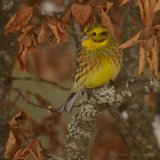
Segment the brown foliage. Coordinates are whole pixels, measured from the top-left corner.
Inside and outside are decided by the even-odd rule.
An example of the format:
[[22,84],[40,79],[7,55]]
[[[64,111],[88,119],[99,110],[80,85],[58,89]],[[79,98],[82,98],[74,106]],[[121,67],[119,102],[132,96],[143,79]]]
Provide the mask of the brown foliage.
[[[63,14],[60,19],[58,16],[50,17],[48,15],[44,15],[44,19],[42,23],[38,23],[38,25],[33,24],[33,19],[38,15],[36,15],[38,11],[36,9],[38,8],[41,13],[41,9],[37,2],[35,7],[22,6],[22,8],[13,15],[7,24],[5,28],[5,33],[11,32],[15,32],[19,30],[21,30],[21,34],[18,40],[20,48],[19,53],[17,57],[20,65],[21,70],[27,70],[28,72],[28,64],[31,65],[28,59],[30,57],[29,53],[35,53],[39,52],[38,48],[44,43],[46,44],[46,48],[53,47],[60,45],[69,41],[69,33],[67,32],[67,28],[68,28],[73,19],[81,26],[89,22],[95,22],[95,18],[97,15],[101,18],[102,24],[103,25],[114,34],[114,30],[110,17],[108,16],[108,12],[113,5],[113,2],[108,2],[106,3],[103,1],[96,3],[98,5],[92,5],[84,3],[82,4],[78,3],[74,3],[67,9],[63,11]],[[59,5],[59,1],[55,3]],[[34,15],[32,15],[33,13],[33,8],[34,10]],[[92,4],[92,1],[88,2]],[[42,12],[41,14],[40,12],[41,16],[43,16]],[[32,6],[35,4],[33,2]],[[98,13],[95,12],[98,11]],[[29,23],[30,21],[31,25]]]
[[25,112],[21,112],[19,113],[12,118],[9,124],[11,129],[10,128],[10,132],[7,144],[6,145],[5,157],[8,158],[13,157],[13,156],[17,150],[21,147],[26,144],[26,134],[28,131],[26,127],[25,126],[27,122],[28,117],[26,113]]
[[89,17],[91,14],[91,6],[89,5],[75,4],[74,3],[71,7],[71,12],[76,21],[81,25],[84,25],[87,21]]
[[49,36],[49,31],[47,30],[49,30],[47,25],[46,22],[43,22],[41,27],[40,30],[38,37],[38,43],[42,43],[46,41]]
[[157,40],[155,37],[153,44],[152,50],[151,51],[152,57],[151,58],[151,62],[153,67],[153,71],[152,72],[155,77],[158,77],[159,72],[158,71],[158,57],[159,49]]
[[33,32],[33,26],[27,25],[29,26],[24,27],[22,31],[22,33],[18,40],[20,45],[19,53],[17,57],[20,65],[21,70],[24,70],[26,66],[27,61],[26,60],[27,54],[31,54],[34,50],[36,46],[37,42],[35,34]]
[[100,6],[99,9],[100,9],[99,13],[101,18],[101,22],[103,26],[104,26],[114,35],[115,35],[114,30],[114,28],[110,18],[108,15],[109,8],[110,9],[113,5],[113,3],[109,3],[109,1],[106,6],[107,8],[106,12],[105,12],[103,7]]
[[[108,14],[110,10],[115,7],[116,2],[114,1],[105,3],[104,1],[96,2],[96,5],[91,5],[92,1],[87,2],[79,3],[74,3],[66,10],[64,12],[63,16],[60,18],[57,17],[51,18],[47,16],[43,22],[38,28],[39,33],[37,33],[37,28],[33,28],[29,30],[23,31],[19,39],[20,47],[18,58],[21,67],[21,71],[26,69],[27,61],[28,54],[33,52],[37,48],[36,46],[47,41],[49,41],[48,45],[53,47],[58,44],[63,44],[69,40],[69,35],[66,30],[71,20],[72,15],[76,22],[82,26],[90,21],[95,21],[95,17],[98,15],[101,20],[102,25],[103,25],[111,32],[115,35],[114,27],[115,27],[111,20],[110,16]],[[137,0],[137,4],[140,10],[141,17],[144,24],[145,28],[140,31],[132,38],[120,46],[120,48],[127,48],[133,46],[131,45],[140,44],[144,48],[147,53],[147,59],[152,71],[153,77],[158,77],[158,61],[155,60],[156,54],[156,50],[158,49],[159,39],[160,38],[156,37],[159,32],[159,26],[153,26],[153,20],[156,12],[160,10],[160,3],[156,0],[151,1],[147,0]],[[33,11],[32,7],[23,6],[22,8],[13,15],[7,24],[5,28],[5,33],[11,32],[15,32],[19,30],[23,30],[25,28],[29,26],[28,24],[32,16]],[[122,0],[120,5],[124,5],[130,2],[129,0]],[[144,70],[142,62],[140,59],[140,64],[139,68]],[[158,42],[153,45],[153,40],[154,42],[156,38]],[[140,74],[144,71],[139,71]],[[95,3],[93,0],[93,4]]]
[[145,67],[146,61],[146,53],[143,47],[140,47],[140,51],[139,64],[138,73],[139,77],[141,77],[143,73]]
[[59,43],[63,43],[67,41],[68,41],[68,35],[64,28],[65,26],[62,21],[61,23],[60,21],[56,19],[52,19],[48,21],[48,25],[56,39],[56,42]]
[[10,33],[8,32],[14,33],[12,32],[16,32],[20,30],[26,25],[27,25],[31,18],[32,17],[33,9],[32,7],[24,6],[14,14],[8,22],[5,27],[5,34]]
[[122,0],[121,4],[124,5],[130,2],[130,0]]
[[14,156],[14,160],[23,159],[24,159],[29,155],[31,155],[32,156],[34,160],[41,160],[42,158],[41,159],[40,147],[39,143],[36,139],[32,139],[25,147],[18,150],[17,151]]
[[[21,30],[21,34],[18,40],[19,42],[20,47],[18,56],[17,56],[20,66],[21,70],[25,70],[28,62],[27,60],[28,58],[28,54],[29,54],[36,50],[38,44],[40,44],[48,40],[49,40],[50,36],[52,36],[51,39],[50,44],[54,46],[55,44],[60,43],[66,43],[64,42],[68,41],[68,34],[66,30],[65,29],[65,24],[70,17],[70,16],[69,12],[65,12],[67,13],[62,17],[62,22],[57,19],[57,18],[46,20],[43,22],[41,26],[39,26],[39,34],[37,34],[37,28],[36,28],[29,24],[30,19],[32,18],[33,8],[31,7],[26,6],[22,6],[22,8],[14,14],[8,22],[5,28],[5,34],[7,34],[9,32],[15,32],[19,30]],[[55,36],[55,40],[54,38]]]
[[119,47],[123,49],[128,48],[138,43],[139,43],[139,38],[141,34],[141,31],[140,31],[136,34],[130,39],[124,43],[119,46]]
[[[10,123],[10,132],[7,144],[6,145],[5,158],[12,158],[15,160],[21,159],[25,159],[27,156],[31,157],[35,160],[41,160],[43,155],[43,148],[41,148],[38,139],[37,141],[37,137],[41,135],[43,136],[47,136],[48,140],[47,154],[48,153],[56,153],[59,151],[64,149],[63,143],[61,142],[60,137],[60,132],[64,131],[65,134],[67,131],[67,127],[62,117],[62,114],[58,112],[50,112],[44,117],[40,123],[36,122],[30,118],[28,116],[24,111],[21,111],[11,119]],[[34,96],[36,97],[40,104],[49,104],[44,98],[37,93]],[[31,94],[33,93],[28,93]],[[19,112],[19,107],[18,110]]]
[[141,76],[145,68],[145,63],[146,57],[150,67],[153,77],[157,78],[159,77],[158,64],[158,51],[160,46],[159,45],[159,38],[158,40],[160,30],[159,25],[153,25],[153,20],[157,11],[160,10],[159,2],[155,0],[152,1],[148,0],[137,0],[138,6],[140,10],[141,18],[145,26],[145,27],[129,40],[121,45],[120,44],[120,48],[127,48],[132,46],[136,44],[140,44],[140,51],[139,68],[138,75]]

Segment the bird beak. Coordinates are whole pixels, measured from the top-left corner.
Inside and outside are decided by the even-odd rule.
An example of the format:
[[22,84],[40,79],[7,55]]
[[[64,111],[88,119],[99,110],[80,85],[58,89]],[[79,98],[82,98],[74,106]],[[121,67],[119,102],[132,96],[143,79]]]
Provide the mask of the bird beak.
[[86,39],[88,37],[85,35],[81,35],[83,36],[80,36],[79,40],[82,41]]

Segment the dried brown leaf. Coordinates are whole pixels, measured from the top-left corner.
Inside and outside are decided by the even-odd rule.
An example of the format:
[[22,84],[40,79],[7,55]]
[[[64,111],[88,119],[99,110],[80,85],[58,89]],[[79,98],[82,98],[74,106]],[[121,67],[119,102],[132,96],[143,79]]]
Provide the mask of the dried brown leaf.
[[60,38],[57,27],[54,21],[55,20],[52,20],[48,22],[48,25],[52,31],[55,37],[56,37],[57,43],[60,43]]
[[8,158],[12,157],[17,150],[20,146],[24,145],[26,139],[25,138],[26,132],[25,125],[28,119],[28,117],[26,113],[25,112],[21,112],[19,113],[11,119],[10,124],[9,122],[10,126],[10,129],[11,127],[9,136],[6,146],[5,157]]
[[5,154],[4,157],[8,159],[9,158],[13,156],[11,155],[15,155],[14,154],[18,148],[16,142],[16,138],[13,132],[10,130],[9,136],[6,146]]
[[139,43],[141,41],[139,39],[142,31],[140,31],[136,34],[130,39],[119,46],[119,48],[123,49],[128,48],[134,45]]
[[144,71],[146,62],[146,53],[145,49],[141,46],[140,47],[140,52],[139,61],[138,74],[138,75],[140,79]]
[[22,52],[19,52],[18,56],[17,54],[17,59],[20,65],[21,72],[22,71],[24,71],[26,69],[27,61],[28,54],[30,54],[34,52],[35,50],[35,46],[31,46],[27,48],[25,47]]
[[91,6],[89,5],[75,4],[74,3],[71,7],[71,12],[76,21],[81,25],[84,25],[87,21],[91,14]]
[[14,33],[12,32],[16,32],[21,29],[27,24],[28,24],[28,23],[32,16],[33,10],[33,8],[32,7],[24,6],[14,14],[8,22],[5,27],[5,34],[8,34],[9,32]]
[[160,24],[159,24],[154,27],[154,28],[159,31],[160,31]]
[[148,63],[152,73],[153,73],[153,66],[152,65],[150,51],[149,53],[146,49],[147,59]]
[[112,34],[112,35],[116,35],[114,33],[114,28],[110,18],[107,14],[102,7],[98,7],[100,8],[100,13],[99,13],[101,18],[101,22],[103,26],[107,28]]
[[39,33],[38,36],[38,42],[41,43],[45,41],[46,41],[49,36],[48,28],[47,27],[46,22],[43,22]]
[[[114,1],[114,5],[110,9],[108,13],[108,14],[110,17],[112,21],[113,27],[114,25],[114,30],[115,36],[118,42],[119,41],[120,41],[123,28],[124,15],[123,8],[120,4],[120,0],[118,1],[118,5],[117,5],[115,0],[112,0],[113,3]],[[107,3],[108,5],[108,2]]]
[[151,61],[153,68],[153,76],[156,78],[158,78],[159,74],[158,69],[158,57],[159,49],[157,40],[155,37],[154,44],[154,45],[151,51],[152,56]]
[[144,12],[144,8],[143,4],[144,6],[143,1],[139,0],[137,0],[138,5],[139,7],[142,20],[144,20],[145,15],[143,14],[145,14]]
[[155,0],[149,1],[151,0],[137,0],[141,15],[142,20],[144,24],[145,25],[149,27],[151,27],[153,21],[154,15],[154,10],[157,4],[157,1]]
[[146,50],[150,53],[154,45],[154,43],[156,36],[154,35],[152,36],[151,36],[149,40],[147,39],[145,40],[147,41],[143,44]]
[[160,2],[159,0],[155,6],[154,11],[155,12],[156,12],[160,10]]
[[26,26],[22,31],[22,33],[20,37],[18,39],[20,47],[18,56],[17,57],[18,61],[20,65],[20,68],[22,71],[26,69],[27,59],[28,54],[29,54],[33,53],[37,44],[37,39],[34,33],[33,32],[33,27],[31,26]]
[[21,72],[22,71],[24,71],[26,67],[26,63],[27,53],[27,48],[23,48],[25,49],[21,52],[19,52],[18,56],[17,54],[17,59],[20,65]]
[[65,28],[66,26],[67,25],[62,22],[56,19],[52,19],[48,21],[48,25],[52,32],[55,37],[55,39],[52,39],[51,44],[52,45],[54,46],[55,45],[58,43],[63,43],[67,41],[68,41],[68,34]]
[[121,4],[124,5],[125,5],[131,1],[129,0],[122,0]]
[[71,17],[71,11],[69,10],[67,10],[61,19],[62,22],[64,23],[68,23],[70,21]]
[[153,28],[145,27],[145,28],[141,30],[141,33],[139,39],[144,41],[148,41],[153,35],[154,34],[153,30],[154,32]]
[[32,156],[33,158],[34,156],[34,160],[40,160],[42,159],[40,151],[40,147],[39,143],[36,139],[32,139],[26,147],[18,150],[14,156],[14,160],[23,159],[26,157],[27,157],[27,155],[31,154]]
[[35,27],[31,25],[27,25],[23,27],[21,32],[24,33],[24,32],[27,33],[33,30],[34,28]]
[[112,7],[114,3],[112,2],[107,2],[107,8],[106,13],[108,13],[108,12]]
[[[147,25],[148,22],[151,21],[151,15],[152,17],[151,13],[152,15],[150,8],[150,4],[149,0],[146,0],[142,3],[144,3],[144,9],[146,20],[145,26],[146,25]],[[150,25],[151,27],[151,24]]]

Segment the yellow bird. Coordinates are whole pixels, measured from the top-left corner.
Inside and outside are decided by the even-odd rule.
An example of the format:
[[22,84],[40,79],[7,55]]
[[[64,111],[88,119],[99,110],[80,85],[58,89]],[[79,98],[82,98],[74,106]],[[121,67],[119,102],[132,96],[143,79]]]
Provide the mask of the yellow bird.
[[70,112],[72,109],[79,92],[85,90],[83,89],[95,88],[99,86],[103,85],[111,80],[114,80],[119,72],[121,68],[122,62],[123,53],[122,52],[118,47],[118,45],[114,38],[112,34],[106,30],[107,29],[100,25],[87,25],[84,30],[84,35],[82,39],[82,45],[80,50],[77,54],[74,61],[75,62],[74,79],[74,83],[70,94],[67,100],[59,109],[59,111],[63,111]]

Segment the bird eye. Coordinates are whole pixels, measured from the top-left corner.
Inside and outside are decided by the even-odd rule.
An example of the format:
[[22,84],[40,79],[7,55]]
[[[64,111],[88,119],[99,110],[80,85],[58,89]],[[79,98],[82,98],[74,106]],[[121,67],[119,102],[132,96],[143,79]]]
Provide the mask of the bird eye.
[[100,35],[107,36],[108,33],[105,31],[101,33],[100,34]]
[[92,35],[95,36],[96,34],[96,32],[93,32]]

